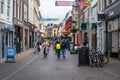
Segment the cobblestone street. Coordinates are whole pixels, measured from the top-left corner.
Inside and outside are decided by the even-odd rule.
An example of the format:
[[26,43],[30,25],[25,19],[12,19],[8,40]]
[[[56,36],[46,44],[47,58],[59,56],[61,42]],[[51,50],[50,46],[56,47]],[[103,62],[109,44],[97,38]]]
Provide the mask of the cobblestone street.
[[23,59],[18,61],[15,63],[1,63],[0,66],[0,80],[119,80],[120,76],[120,71],[118,67],[120,66],[120,62],[114,59],[111,59],[109,64],[106,65],[102,68],[98,68],[94,67],[92,68],[88,66],[82,66],[78,67],[78,55],[76,54],[72,54],[72,55],[67,52],[66,59],[63,59],[61,55],[60,61],[59,59],[58,61],[57,57],[54,52],[51,48],[48,57],[49,58],[44,58],[42,52],[42,50],[40,54],[35,53],[31,54]]

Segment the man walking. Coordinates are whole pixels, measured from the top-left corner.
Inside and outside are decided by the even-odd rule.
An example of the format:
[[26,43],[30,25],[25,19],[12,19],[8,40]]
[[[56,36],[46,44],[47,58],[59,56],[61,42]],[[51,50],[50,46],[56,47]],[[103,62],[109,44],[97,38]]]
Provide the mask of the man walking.
[[67,46],[66,42],[65,44],[65,39],[63,39],[61,45],[61,49],[64,60],[65,58]]

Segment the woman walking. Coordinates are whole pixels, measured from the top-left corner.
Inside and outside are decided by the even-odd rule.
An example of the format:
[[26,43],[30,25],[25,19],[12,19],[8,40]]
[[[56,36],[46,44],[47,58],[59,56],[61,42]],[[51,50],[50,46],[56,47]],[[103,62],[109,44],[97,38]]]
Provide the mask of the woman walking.
[[49,51],[48,46],[49,48],[49,41],[48,43],[47,38],[43,43],[43,53],[45,58],[46,58]]

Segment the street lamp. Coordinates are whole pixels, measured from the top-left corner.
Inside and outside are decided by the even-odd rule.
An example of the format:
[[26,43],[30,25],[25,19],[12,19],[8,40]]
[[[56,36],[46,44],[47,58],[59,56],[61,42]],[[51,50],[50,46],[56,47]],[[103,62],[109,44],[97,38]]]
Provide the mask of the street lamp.
[[72,50],[74,51],[75,41],[75,34],[77,30],[76,25],[77,22],[76,21],[72,21],[72,24],[71,31],[73,34],[73,46]]

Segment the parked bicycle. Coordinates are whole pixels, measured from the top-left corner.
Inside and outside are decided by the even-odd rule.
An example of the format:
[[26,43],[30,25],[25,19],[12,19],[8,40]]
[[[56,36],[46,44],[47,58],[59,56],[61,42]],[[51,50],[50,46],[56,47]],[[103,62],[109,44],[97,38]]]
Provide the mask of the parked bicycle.
[[102,53],[100,50],[101,49],[96,49],[98,50],[91,50],[89,53],[89,64],[92,68],[93,66],[100,67],[98,66],[102,67],[109,62],[109,58],[103,54]]

